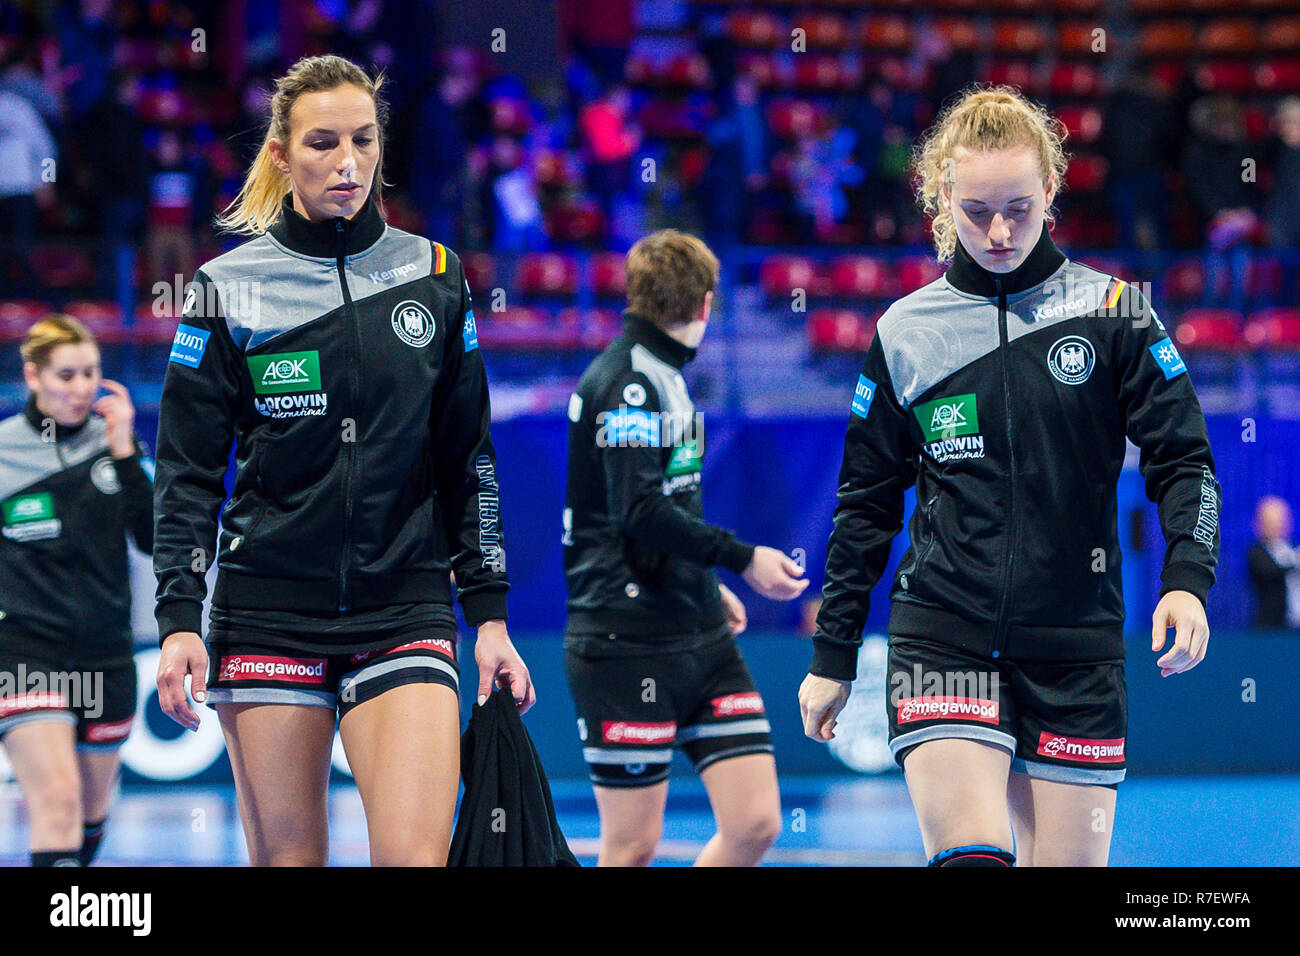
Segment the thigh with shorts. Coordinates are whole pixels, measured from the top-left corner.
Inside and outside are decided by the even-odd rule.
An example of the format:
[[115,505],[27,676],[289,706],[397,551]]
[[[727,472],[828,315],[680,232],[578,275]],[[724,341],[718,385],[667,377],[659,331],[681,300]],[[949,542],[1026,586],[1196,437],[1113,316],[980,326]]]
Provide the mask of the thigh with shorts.
[[297,648],[289,637],[266,632],[217,632],[209,637],[208,703],[290,704],[327,707],[336,710],[339,716],[393,688],[410,684],[440,684],[458,693],[458,671],[455,633],[447,628],[425,628],[394,635],[391,644],[362,652],[351,652],[344,648],[328,654]]
[[39,721],[55,721],[76,725],[79,717],[73,708],[78,689],[70,684],[68,671],[55,654],[41,652],[35,648],[16,648],[0,655],[0,741],[16,727]]
[[890,749],[900,768],[915,746],[937,739],[968,739],[1000,747],[1013,757],[1016,752],[1016,703],[997,663],[973,652],[943,642],[892,634],[889,640],[886,693]]
[[126,742],[134,722],[138,697],[138,676],[134,657],[128,656],[105,662],[74,666],[70,671],[80,676],[83,688],[82,700],[73,702],[72,710],[77,716],[77,751],[114,753]]
[[710,634],[705,640],[668,639],[657,642],[651,637],[632,642],[618,636],[606,646],[607,636],[569,636],[565,643],[566,672],[578,715],[579,735],[592,782],[599,786],[628,788],[654,785],[668,779],[673,748],[680,746],[698,770],[728,756],[771,752],[770,731],[761,699],[729,633],[723,641]]
[[690,689],[690,699],[683,702],[684,718],[677,734],[677,744],[692,762],[697,772],[726,759],[756,754],[771,754],[773,750],[765,706],[729,628],[724,627],[716,638],[697,652],[701,674],[699,685]]
[[1076,784],[1116,787],[1126,774],[1125,752],[1127,723],[1127,696],[1123,659],[1112,659],[1092,662],[1050,663],[1009,662],[1005,671],[1017,709],[1017,748],[1011,771],[1041,779]]

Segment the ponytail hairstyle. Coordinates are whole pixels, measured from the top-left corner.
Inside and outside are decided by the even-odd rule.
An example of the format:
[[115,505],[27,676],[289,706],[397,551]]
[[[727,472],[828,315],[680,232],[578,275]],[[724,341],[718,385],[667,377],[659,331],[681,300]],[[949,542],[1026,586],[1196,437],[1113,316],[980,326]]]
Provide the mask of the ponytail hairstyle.
[[379,156],[370,193],[383,216],[383,143],[389,117],[388,104],[380,93],[387,79],[381,71],[373,81],[359,66],[345,58],[333,55],[300,58],[285,75],[275,80],[275,90],[270,102],[270,116],[264,140],[238,194],[214,224],[225,232],[261,235],[280,218],[282,198],[291,188],[290,177],[274,164],[269,143],[275,139],[287,147],[290,142],[290,120],[293,106],[303,94],[327,91],[346,85],[354,85],[369,95],[375,103]]
[[72,316],[60,313],[54,313],[32,324],[20,346],[20,352],[23,362],[35,364],[38,373],[49,365],[54,350],[61,345],[89,343],[98,346],[94,336],[82,323]]
[[[952,214],[944,209],[940,193],[952,187],[954,153],[960,146],[976,152],[986,152],[1008,148],[1027,147],[1036,155],[1045,188],[1055,173],[1058,194],[1064,187],[1069,158],[1063,147],[1068,132],[1063,123],[1040,105],[1026,98],[1015,86],[1001,85],[985,87],[975,84],[946,106],[913,150],[912,161],[916,199],[924,214],[930,217],[933,242],[940,262],[952,260],[958,239]],[[1044,217],[1049,224],[1055,222],[1055,209],[1049,205]]]

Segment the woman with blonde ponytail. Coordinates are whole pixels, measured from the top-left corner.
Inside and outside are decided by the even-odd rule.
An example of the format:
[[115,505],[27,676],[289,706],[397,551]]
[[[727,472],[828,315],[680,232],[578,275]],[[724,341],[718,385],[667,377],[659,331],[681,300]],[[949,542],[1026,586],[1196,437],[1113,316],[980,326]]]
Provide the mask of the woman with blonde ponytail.
[[[522,712],[535,700],[527,669],[506,634],[506,575],[487,386],[463,264],[446,245],[387,226],[381,214],[383,138],[388,116],[378,80],[339,56],[300,59],[276,84],[265,142],[221,226],[252,238],[197,270],[170,355],[160,406],[155,564],[161,659],[157,681],[162,709],[191,730],[201,719],[187,697],[216,705],[231,761],[251,862],[255,865],[323,865],[328,861],[327,786],[336,721],[365,809],[373,864],[442,865],[447,857],[459,774],[459,671],[450,575],[466,622],[477,628],[478,699],[507,685]],[[215,542],[217,572],[206,644],[202,637],[202,606]],[[223,508],[225,473],[233,440],[236,463],[233,492]]]
[[871,592],[888,563],[891,541],[903,524],[905,489],[917,486],[909,543],[890,591],[888,701],[891,751],[904,771],[931,866],[1104,865],[1109,857],[1117,784],[1125,777],[1126,723],[1124,616],[1115,494],[1127,437],[1139,446],[1147,493],[1157,504],[1167,546],[1160,595],[1152,621],[1152,652],[1160,651],[1175,627],[1174,645],[1155,662],[1164,676],[1184,673],[1204,659],[1209,635],[1205,605],[1217,565],[1219,489],[1202,413],[1182,361],[1155,312],[1136,286],[1067,258],[1051,240],[1052,203],[1063,184],[1067,164],[1062,123],[1013,87],[970,88],[948,104],[914,151],[918,201],[929,218],[937,257],[951,265],[942,277],[893,303],[880,319],[852,400],[812,664],[799,694],[806,735],[828,741],[849,694]]

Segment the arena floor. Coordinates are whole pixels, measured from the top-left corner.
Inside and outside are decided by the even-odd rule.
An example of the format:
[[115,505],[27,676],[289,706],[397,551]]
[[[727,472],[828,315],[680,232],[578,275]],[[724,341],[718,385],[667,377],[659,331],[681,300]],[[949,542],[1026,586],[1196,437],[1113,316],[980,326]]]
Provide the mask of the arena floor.
[[[1133,776],[1121,785],[1111,861],[1115,866],[1300,865],[1300,775]],[[919,835],[902,778],[893,774],[881,778],[793,777],[781,781],[786,828],[768,856],[768,865],[920,865],[924,862]],[[160,787],[151,785],[124,789],[96,865],[243,865],[247,858],[232,785]],[[657,865],[690,864],[713,830],[704,788],[691,776],[674,777]],[[585,779],[552,782],[561,827],[584,865],[595,863],[599,822],[590,788]],[[331,864],[366,865],[368,858],[362,807],[354,785],[341,784],[331,793]],[[26,815],[15,784],[0,785],[0,866],[26,865]]]

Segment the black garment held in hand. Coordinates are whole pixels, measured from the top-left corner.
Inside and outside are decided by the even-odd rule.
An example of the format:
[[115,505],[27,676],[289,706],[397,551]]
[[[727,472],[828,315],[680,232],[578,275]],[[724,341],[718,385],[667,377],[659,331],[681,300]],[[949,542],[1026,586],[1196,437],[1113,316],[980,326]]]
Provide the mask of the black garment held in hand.
[[461,771],[465,787],[447,864],[462,867],[496,866],[559,867],[579,866],[558,825],[547,778],[535,748],[521,720],[510,688],[501,688],[482,705],[476,704],[461,742]]

